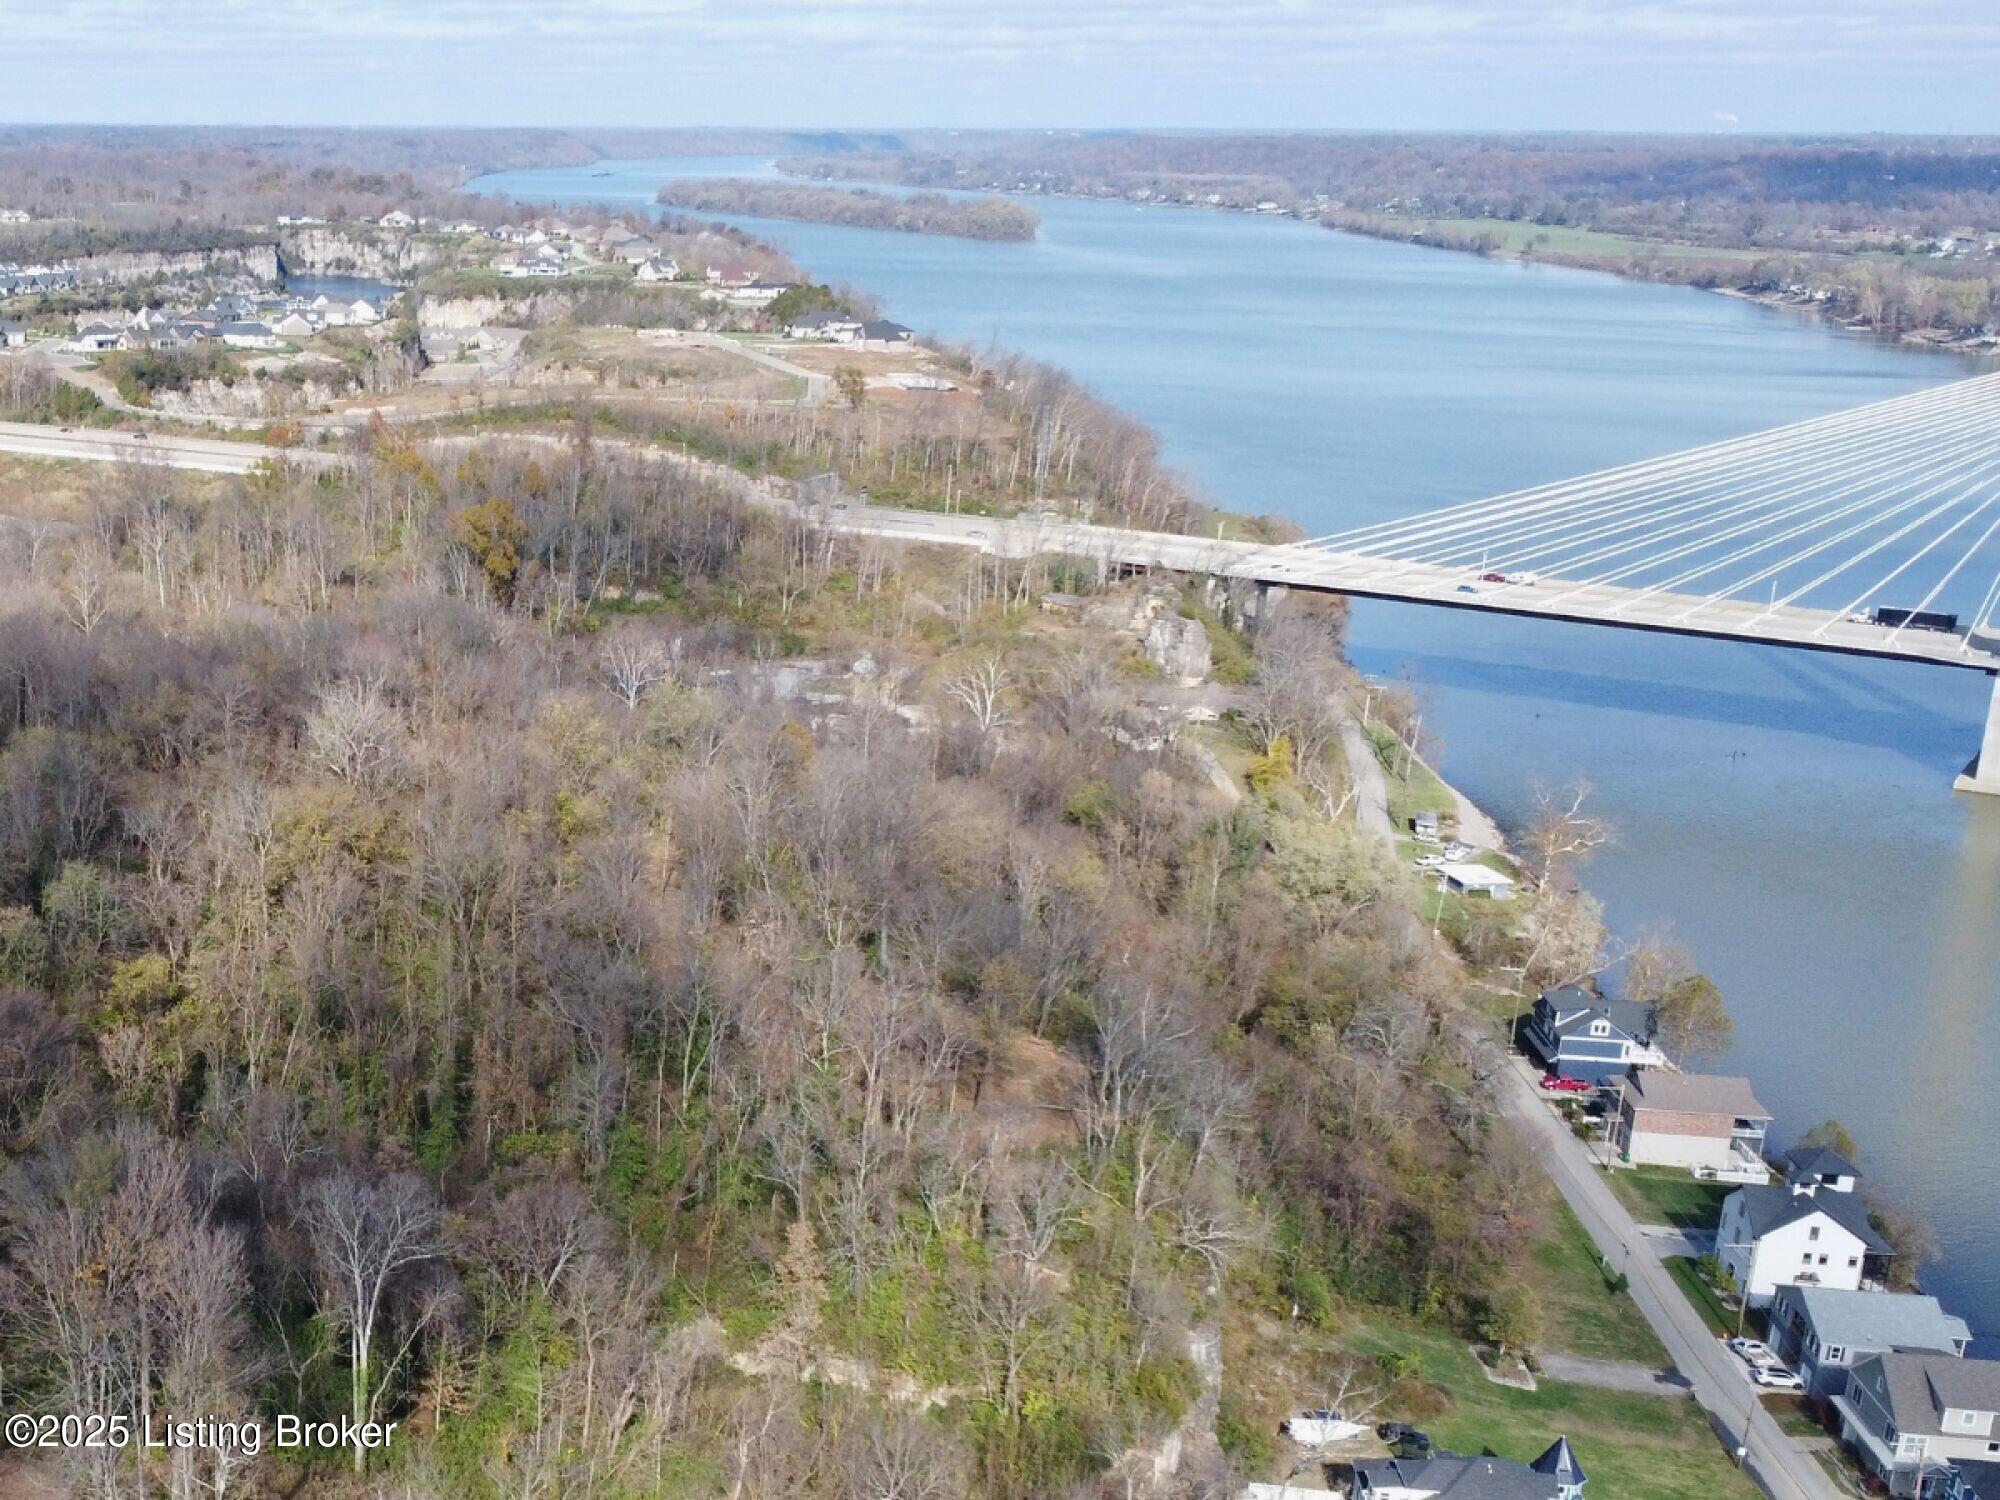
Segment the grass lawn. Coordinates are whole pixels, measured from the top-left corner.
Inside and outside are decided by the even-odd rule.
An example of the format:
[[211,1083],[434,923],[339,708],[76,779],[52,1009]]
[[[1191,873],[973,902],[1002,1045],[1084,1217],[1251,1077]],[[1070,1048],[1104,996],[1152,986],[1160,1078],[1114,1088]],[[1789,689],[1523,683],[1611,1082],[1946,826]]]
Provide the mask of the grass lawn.
[[1641,1223],[1662,1223],[1683,1229],[1713,1229],[1719,1222],[1723,1202],[1736,1189],[1733,1184],[1698,1181],[1682,1169],[1643,1167],[1611,1172],[1608,1184]]
[[[1693,1261],[1684,1257],[1669,1257],[1663,1264],[1714,1333],[1722,1337],[1733,1337],[1737,1332],[1737,1309],[1725,1302],[1697,1271]],[[1763,1338],[1766,1332],[1764,1315],[1752,1309],[1744,1320],[1743,1331],[1748,1336]]]
[[1442,1447],[1474,1454],[1489,1452],[1522,1462],[1533,1461],[1559,1433],[1567,1435],[1592,1480],[1592,1493],[1621,1500],[1753,1500],[1760,1492],[1731,1464],[1695,1403],[1683,1397],[1614,1392],[1545,1380],[1532,1394],[1490,1383],[1464,1345],[1446,1335],[1417,1332],[1386,1324],[1350,1326],[1344,1340],[1355,1352],[1371,1358],[1414,1356],[1418,1378],[1442,1394],[1446,1409],[1421,1423]]
[[1528,1279],[1544,1307],[1545,1342],[1550,1348],[1581,1356],[1665,1366],[1669,1357],[1627,1292],[1612,1292],[1610,1279],[1600,1265],[1597,1250],[1565,1202],[1556,1197],[1531,1251]]
[[1416,756],[1407,756],[1391,731],[1377,720],[1364,727],[1364,733],[1373,745],[1385,771],[1392,824],[1399,833],[1409,831],[1411,818],[1417,813],[1427,811],[1437,814],[1441,821],[1456,821],[1457,802],[1443,782]]

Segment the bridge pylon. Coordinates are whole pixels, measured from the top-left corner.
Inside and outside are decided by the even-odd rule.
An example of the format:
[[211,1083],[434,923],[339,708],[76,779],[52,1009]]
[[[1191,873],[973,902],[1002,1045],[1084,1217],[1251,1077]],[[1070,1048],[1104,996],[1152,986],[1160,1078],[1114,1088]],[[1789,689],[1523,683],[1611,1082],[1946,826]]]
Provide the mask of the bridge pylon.
[[1955,781],[1954,790],[2000,796],[2000,673],[1995,673],[1993,694],[1990,702],[1980,750],[1977,757]]

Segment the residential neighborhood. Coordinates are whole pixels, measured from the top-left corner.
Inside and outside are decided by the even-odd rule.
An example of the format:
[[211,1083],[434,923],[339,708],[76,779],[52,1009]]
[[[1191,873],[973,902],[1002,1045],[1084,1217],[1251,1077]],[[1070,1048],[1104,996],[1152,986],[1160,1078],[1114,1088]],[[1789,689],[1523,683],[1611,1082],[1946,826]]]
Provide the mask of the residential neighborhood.
[[[1657,1009],[1573,984],[1544,990],[1520,1018],[1515,1035],[1525,1061],[1542,1070],[1541,1095],[1573,1124],[1600,1172],[1677,1269],[1675,1279],[1728,1349],[1752,1400],[1794,1392],[1834,1446],[1822,1454],[1830,1464],[1840,1452],[1848,1485],[1902,1497],[1979,1500],[2000,1496],[2000,1362],[1973,1355],[1973,1329],[1896,1269],[1899,1252],[1867,1197],[1866,1178],[1840,1133],[1815,1132],[1783,1154],[1767,1149],[1775,1118],[1744,1078],[1685,1071],[1661,1047]],[[1708,1222],[1687,1217],[1696,1202],[1710,1205]],[[1369,1495],[1414,1493],[1376,1488]]]

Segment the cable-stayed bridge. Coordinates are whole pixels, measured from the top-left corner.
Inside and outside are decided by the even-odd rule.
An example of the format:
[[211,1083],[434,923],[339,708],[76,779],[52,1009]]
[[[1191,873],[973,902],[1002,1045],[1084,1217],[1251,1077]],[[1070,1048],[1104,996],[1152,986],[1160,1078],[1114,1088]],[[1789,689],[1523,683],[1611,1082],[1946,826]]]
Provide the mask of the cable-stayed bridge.
[[[1029,517],[1004,520],[867,506],[813,506],[815,520],[830,530],[964,546],[1012,555],[1059,551],[1122,567],[1158,568],[1244,579],[1270,590],[1295,589],[1955,667],[2000,676],[2000,372],[1662,457],[1279,547]],[[74,434],[0,424],[0,447],[67,457],[133,459],[130,435]],[[248,444],[177,439],[140,446],[150,460],[180,467],[216,466],[212,448],[241,467],[287,456]],[[2000,795],[2000,679],[1996,681],[1979,754],[1957,785]],[[753,486],[752,499],[788,505],[767,487]]]
[[[1642,462],[1254,553],[1232,570],[1267,582],[1393,600],[2000,672],[2000,375],[1996,373]],[[1965,789],[2000,792],[2000,691],[1997,686],[1979,759],[1958,784]]]

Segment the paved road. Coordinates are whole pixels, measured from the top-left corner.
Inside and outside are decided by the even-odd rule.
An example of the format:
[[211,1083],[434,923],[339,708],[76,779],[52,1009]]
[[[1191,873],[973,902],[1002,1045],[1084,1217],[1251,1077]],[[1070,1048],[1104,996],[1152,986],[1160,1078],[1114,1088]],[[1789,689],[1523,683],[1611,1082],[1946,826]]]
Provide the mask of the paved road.
[[1657,1258],[1653,1246],[1603,1180],[1585,1149],[1538,1097],[1526,1067],[1512,1058],[1496,1072],[1497,1095],[1502,1112],[1517,1122],[1563,1196],[1605,1258],[1626,1271],[1632,1297],[1691,1386],[1695,1399],[1732,1444],[1747,1448],[1747,1469],[1773,1500],[1844,1500],[1825,1472],[1766,1412],[1743,1376],[1740,1363],[1710,1331]]
[[266,460],[284,458],[307,463],[337,463],[337,456],[306,450],[290,452],[257,444],[158,434],[139,439],[129,432],[79,428],[66,432],[58,427],[0,422],[0,451],[52,459],[148,462],[179,469],[238,474],[250,473]]
[[1387,781],[1380,759],[1352,714],[1343,714],[1340,726],[1342,747],[1355,788],[1357,822],[1361,828],[1393,842],[1394,832],[1389,810]]

